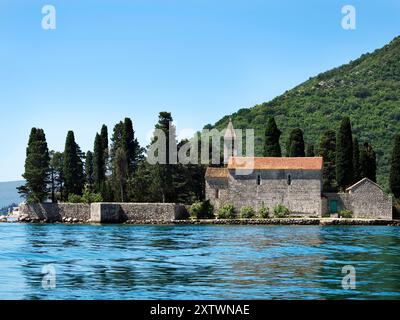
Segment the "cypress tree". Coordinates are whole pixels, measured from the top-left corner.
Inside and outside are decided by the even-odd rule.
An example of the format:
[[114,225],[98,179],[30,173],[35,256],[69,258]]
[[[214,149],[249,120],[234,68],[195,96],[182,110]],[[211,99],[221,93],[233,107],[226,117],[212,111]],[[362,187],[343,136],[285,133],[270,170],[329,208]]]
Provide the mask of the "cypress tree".
[[287,148],[288,156],[291,157],[305,157],[305,147],[302,130],[298,128],[292,130],[288,141]]
[[93,157],[93,153],[91,151],[87,151],[86,155],[85,168],[85,179],[90,191],[93,191],[94,175]]
[[398,199],[400,198],[400,135],[396,135],[394,141],[393,149],[391,157],[391,161],[390,176],[389,180],[390,188],[395,198]]
[[93,180],[96,187],[98,189],[100,185],[104,182],[105,178],[105,169],[104,154],[103,141],[100,135],[96,134],[94,145],[93,164]]
[[[63,199],[63,186],[64,182],[63,173],[63,153],[59,152],[51,151],[50,154],[50,169],[51,173],[52,199],[53,204],[58,199]],[[59,195],[59,197],[57,197],[57,192]]]
[[73,194],[77,195],[81,195],[83,190],[84,184],[83,163],[81,157],[81,152],[79,147],[76,143],[73,131],[69,131],[67,135],[65,146],[64,155],[64,171],[65,189],[65,196],[67,200],[69,195]]
[[108,131],[108,130],[107,126],[103,124],[101,130],[100,134],[101,138],[102,145],[104,154],[104,176],[106,176],[107,168],[108,168],[109,150]]
[[315,157],[314,145],[313,144],[309,144],[307,145],[306,156],[309,157]]
[[121,121],[115,125],[113,131],[113,133],[111,138],[110,157],[111,166],[115,163],[114,160],[116,156],[116,153],[119,148],[123,148],[122,139],[124,128],[124,123]]
[[376,182],[376,155],[371,145],[367,142],[365,142],[361,150],[360,155],[360,172],[362,177],[365,177],[375,182]]
[[24,196],[28,202],[33,203],[41,202],[45,200],[48,194],[49,172],[50,157],[45,135],[43,129],[32,128],[29,138],[28,145],[26,152],[25,169],[23,176],[26,181],[25,185],[18,188],[18,192]]
[[360,158],[360,149],[358,139],[355,137],[354,136],[353,143],[353,157],[354,183],[357,182],[363,178],[361,175]]
[[131,176],[134,172],[137,166],[137,162],[139,161],[140,151],[140,147],[138,142],[135,137],[135,133],[133,129],[133,124],[131,118],[125,118],[123,126],[122,137],[122,148],[126,155],[127,163],[128,167],[127,168],[128,176]]
[[[176,166],[170,164],[170,149],[170,148],[174,143],[177,149],[176,135],[174,126],[169,127],[173,120],[170,112],[160,112],[159,116],[159,120],[155,127],[155,128],[163,131],[165,135],[166,139],[166,164],[156,164],[154,167],[151,181],[152,183],[150,188],[157,196],[160,195],[160,201],[165,202],[175,202],[177,196],[175,191],[174,178],[174,171]],[[171,157],[174,157],[174,151],[171,151],[173,153]],[[172,138],[172,141],[169,140]]]
[[323,191],[328,192],[334,192],[337,190],[336,175],[336,133],[332,130],[328,130],[322,135],[319,148],[320,152],[320,156],[323,157],[324,166],[323,167]]
[[116,198],[117,200],[122,202],[126,201],[126,186],[128,174],[128,163],[126,155],[126,152],[121,148],[119,148],[116,153],[116,155],[114,161],[114,167],[115,169],[113,173],[115,182],[116,182]]
[[354,182],[353,154],[353,142],[351,125],[349,117],[345,117],[342,121],[339,130],[337,134],[336,147],[336,180],[339,188],[343,191]]
[[281,132],[278,128],[275,121],[274,117],[271,117],[268,122],[265,132],[265,136],[264,149],[263,156],[266,157],[280,157],[282,156],[281,151],[280,142],[279,142],[281,134]]

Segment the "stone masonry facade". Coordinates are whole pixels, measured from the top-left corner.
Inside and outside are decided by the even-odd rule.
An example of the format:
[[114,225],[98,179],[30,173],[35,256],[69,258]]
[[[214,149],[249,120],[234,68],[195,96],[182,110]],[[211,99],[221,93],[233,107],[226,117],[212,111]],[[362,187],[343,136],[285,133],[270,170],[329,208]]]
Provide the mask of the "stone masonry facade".
[[323,193],[323,202],[324,212],[330,212],[330,202],[336,201],[337,205],[337,212],[344,209],[351,210],[354,218],[364,218],[387,219],[393,219],[392,197],[385,194],[381,187],[367,178],[365,178],[347,189],[345,193]]
[[262,205],[271,208],[278,204],[283,204],[292,211],[301,214],[321,216],[322,212],[321,191],[321,172],[317,171],[283,170],[254,170],[254,172],[248,175],[237,175],[234,170],[228,170],[228,176],[224,179],[206,179],[206,198],[212,202],[216,209],[220,208],[224,203],[232,203],[239,211],[241,207],[250,205],[256,210],[260,209]]
[[[393,219],[392,208],[392,198],[385,193],[380,186],[370,180],[365,178],[347,189],[345,193],[322,193],[322,168],[300,169],[295,165],[296,161],[292,162],[293,169],[287,168],[276,169],[274,166],[257,169],[257,163],[274,163],[273,158],[260,158],[254,165],[255,169],[250,174],[240,174],[240,170],[229,164],[224,168],[209,168],[206,173],[206,199],[210,200],[216,210],[227,203],[233,204],[238,213],[243,206],[252,206],[256,211],[263,205],[271,209],[278,204],[282,204],[291,210],[293,215],[314,216],[320,217],[331,214],[337,213],[345,209],[352,211],[353,218],[382,219]],[[278,160],[280,164],[282,160]]]

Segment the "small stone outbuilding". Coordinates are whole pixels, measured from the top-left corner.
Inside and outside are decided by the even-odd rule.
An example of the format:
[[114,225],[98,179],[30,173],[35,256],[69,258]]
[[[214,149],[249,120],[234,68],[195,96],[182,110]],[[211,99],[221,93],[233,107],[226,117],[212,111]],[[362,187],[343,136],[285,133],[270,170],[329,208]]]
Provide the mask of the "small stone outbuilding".
[[393,219],[392,197],[387,195],[379,185],[367,178],[365,178],[346,189],[346,193],[323,193],[323,200],[324,212],[333,214],[345,209],[352,211],[354,218]]

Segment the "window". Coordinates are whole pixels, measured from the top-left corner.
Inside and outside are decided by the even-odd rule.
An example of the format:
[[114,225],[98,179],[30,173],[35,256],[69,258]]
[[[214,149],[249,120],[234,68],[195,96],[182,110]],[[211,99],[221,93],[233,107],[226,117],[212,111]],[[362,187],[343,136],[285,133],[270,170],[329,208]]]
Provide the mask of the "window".
[[287,184],[290,186],[292,182],[290,173],[287,177]]
[[257,176],[257,185],[261,185],[261,176],[259,173]]
[[219,189],[215,189],[215,198],[218,199],[219,199]]

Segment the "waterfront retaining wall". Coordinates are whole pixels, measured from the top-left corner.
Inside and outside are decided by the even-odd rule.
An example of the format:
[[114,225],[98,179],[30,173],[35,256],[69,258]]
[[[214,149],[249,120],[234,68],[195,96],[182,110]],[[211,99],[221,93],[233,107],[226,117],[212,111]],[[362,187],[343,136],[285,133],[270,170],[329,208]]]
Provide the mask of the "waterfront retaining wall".
[[38,220],[41,221],[46,221],[50,222],[63,221],[67,220],[71,222],[88,222],[90,219],[90,205],[88,204],[57,203],[42,203],[40,204],[21,204],[19,207],[19,213],[21,218],[28,219],[32,221]]
[[95,203],[91,204],[51,203],[44,203],[40,204],[21,204],[19,209],[21,220],[26,221],[70,222],[84,222],[107,223],[116,223],[142,221],[167,221],[187,219],[189,215],[184,205],[169,203]]
[[145,221],[149,220],[164,221],[170,221],[174,220],[187,219],[189,216],[185,206],[179,204],[169,203],[93,203],[91,206],[91,222],[102,222],[107,223],[133,221]]

